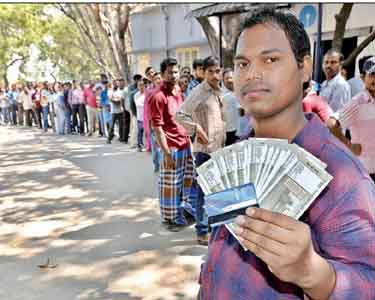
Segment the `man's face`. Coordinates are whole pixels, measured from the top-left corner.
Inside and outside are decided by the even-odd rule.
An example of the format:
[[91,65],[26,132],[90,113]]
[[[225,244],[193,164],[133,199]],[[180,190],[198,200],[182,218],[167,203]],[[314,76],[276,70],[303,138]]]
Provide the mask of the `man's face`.
[[203,68],[203,66],[198,66],[195,71],[196,78],[202,80],[204,80],[205,76],[205,72]]
[[222,77],[221,70],[219,65],[214,65],[216,66],[211,66],[206,69],[205,72],[205,79],[209,84],[210,86],[214,88],[218,88],[219,86],[220,81]]
[[181,87],[182,92],[185,92],[188,86],[189,82],[188,83],[188,78],[184,77],[182,77],[181,79],[180,77],[179,83],[180,89]]
[[187,68],[183,68],[181,72],[181,75],[186,76],[190,76],[190,70]]
[[115,80],[113,82],[113,87],[114,89],[118,88],[118,82],[119,81]]
[[240,101],[242,107],[256,119],[262,119],[271,118],[287,110],[294,105],[301,105],[300,101],[302,97],[302,82],[307,80],[307,71],[304,63],[304,68],[299,68],[289,42],[283,30],[276,25],[272,24],[265,24],[263,25],[256,25],[242,32],[239,38],[234,63],[234,90],[237,97]]
[[328,80],[329,80],[335,77],[340,71],[341,66],[339,54],[334,53],[333,55],[325,55],[323,61],[323,70],[327,79]]
[[160,86],[161,80],[161,75],[159,74],[155,74],[153,79],[153,83],[155,86],[156,87]]
[[174,66],[168,66],[163,74],[163,80],[167,83],[171,85],[175,85],[177,82],[179,78],[179,70],[177,65],[172,65]]
[[152,69],[148,70],[149,71],[145,74],[148,80],[149,79],[151,82],[153,78],[153,77],[155,74],[156,73],[154,69],[150,68]]
[[226,72],[223,77],[223,82],[225,87],[230,90],[233,91],[233,72],[229,71],[230,72]]
[[119,85],[120,89],[124,89],[125,87],[125,80],[121,79],[117,82],[119,82]]
[[366,73],[365,72],[364,80],[364,84],[366,89],[374,96],[375,94],[375,73],[370,74]]

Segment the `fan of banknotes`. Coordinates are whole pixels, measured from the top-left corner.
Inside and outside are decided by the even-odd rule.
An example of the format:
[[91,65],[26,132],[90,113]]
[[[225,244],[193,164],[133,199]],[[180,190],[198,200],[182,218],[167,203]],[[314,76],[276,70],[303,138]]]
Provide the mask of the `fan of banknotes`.
[[[211,154],[211,159],[197,168],[198,176],[197,180],[205,195],[206,201],[205,206],[209,219],[210,226],[225,224],[233,234],[234,225],[233,220],[237,214],[230,214],[231,211],[242,212],[247,206],[256,205],[262,208],[287,215],[298,220],[306,210],[328,184],[332,180],[332,176],[325,170],[327,165],[302,148],[295,144],[290,144],[287,140],[277,139],[252,138],[221,149]],[[226,213],[227,218],[217,219],[212,216]],[[215,221],[210,222],[210,218]],[[251,188],[243,189],[250,186]]]

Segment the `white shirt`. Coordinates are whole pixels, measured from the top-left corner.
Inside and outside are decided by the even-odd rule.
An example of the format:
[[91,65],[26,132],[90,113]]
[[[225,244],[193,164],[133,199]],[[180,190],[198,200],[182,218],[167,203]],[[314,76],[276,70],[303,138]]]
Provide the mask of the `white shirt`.
[[123,99],[123,91],[119,89],[111,91],[111,94],[109,90],[108,93],[108,95],[111,101],[112,100],[115,102],[110,101],[111,111],[111,113],[122,113],[123,111],[122,103]]
[[223,110],[226,128],[226,132],[236,131],[239,130],[240,124],[240,119],[239,110],[240,106],[239,102],[235,96],[234,93],[227,89],[224,90],[223,103]]
[[144,92],[142,95],[139,91],[134,95],[134,100],[136,105],[137,115],[137,120],[139,121],[143,121],[144,109],[144,104],[145,96]]
[[3,108],[7,108],[9,105],[9,101],[7,95],[5,93],[1,93],[0,96],[0,107]]
[[351,90],[351,97],[353,97],[357,95],[358,93],[362,92],[365,88],[364,84],[361,78],[357,77],[354,77],[347,81],[350,86]]
[[23,104],[23,109],[26,110],[32,109],[32,95],[30,91],[29,92],[27,95],[24,91],[22,91],[19,96],[21,104],[22,102]]
[[342,76],[339,72],[335,77],[328,81],[327,80],[323,82],[320,93],[320,96],[324,97],[327,102],[334,112],[340,110],[344,105],[350,101],[351,97],[350,86]]

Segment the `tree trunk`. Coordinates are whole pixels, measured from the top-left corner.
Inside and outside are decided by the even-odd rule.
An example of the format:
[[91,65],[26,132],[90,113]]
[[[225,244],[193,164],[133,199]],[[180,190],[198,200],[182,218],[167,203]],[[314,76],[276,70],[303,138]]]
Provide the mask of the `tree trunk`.
[[335,15],[336,23],[333,40],[332,43],[332,48],[342,51],[342,48],[345,31],[346,26],[348,18],[349,18],[353,5],[353,3],[344,3],[339,13]]
[[3,74],[4,86],[7,87],[9,86],[9,82],[7,76],[7,69]]
[[362,51],[364,49],[373,41],[375,40],[375,30],[373,30],[361,44],[357,46],[357,47],[348,57],[344,62],[343,65],[345,67],[351,64]]

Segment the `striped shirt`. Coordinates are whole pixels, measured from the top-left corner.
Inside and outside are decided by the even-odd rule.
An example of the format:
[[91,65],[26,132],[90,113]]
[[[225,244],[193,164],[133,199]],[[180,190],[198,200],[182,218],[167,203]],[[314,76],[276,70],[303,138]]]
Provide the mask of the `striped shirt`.
[[361,154],[359,158],[369,173],[374,175],[375,171],[375,141],[374,137],[375,119],[375,100],[366,89],[358,94],[345,106],[339,111],[338,116],[339,121],[342,127],[350,129],[352,143],[361,144],[362,150]]

